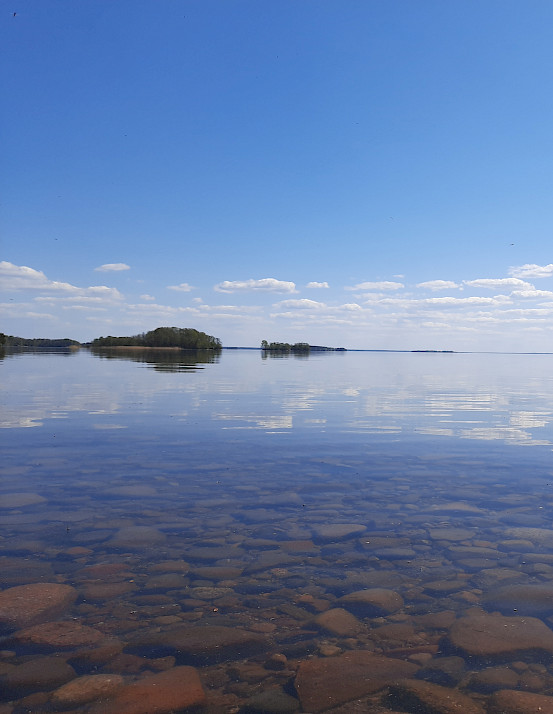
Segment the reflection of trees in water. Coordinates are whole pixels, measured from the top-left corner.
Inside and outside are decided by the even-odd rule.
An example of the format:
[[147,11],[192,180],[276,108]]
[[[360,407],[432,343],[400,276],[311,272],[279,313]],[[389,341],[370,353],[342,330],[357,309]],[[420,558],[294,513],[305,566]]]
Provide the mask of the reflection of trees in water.
[[276,359],[286,359],[290,358],[301,359],[309,359],[309,352],[301,352],[285,351],[266,349],[261,349],[261,357],[266,360],[267,358]]
[[122,347],[109,349],[95,348],[90,350],[93,355],[102,359],[115,359],[132,361],[142,363],[158,371],[165,372],[177,372],[194,371],[204,368],[199,365],[219,362],[220,352],[211,350],[161,349],[152,348],[148,349],[126,348]]
[[5,347],[1,345],[0,350],[0,361],[7,357],[23,354],[52,355],[52,354],[66,356],[74,355],[79,350],[68,347],[45,347],[13,346],[9,345]]

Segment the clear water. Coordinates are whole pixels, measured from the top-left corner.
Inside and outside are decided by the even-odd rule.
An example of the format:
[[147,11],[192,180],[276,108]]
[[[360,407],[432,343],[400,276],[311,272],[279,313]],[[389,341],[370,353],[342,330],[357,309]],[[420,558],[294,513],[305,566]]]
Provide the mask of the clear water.
[[[13,626],[4,626],[0,666],[6,711],[51,711],[58,703],[59,681],[18,684],[16,668],[42,658],[62,657],[78,676],[102,673],[119,674],[125,684],[184,663],[198,668],[210,712],[269,711],[254,700],[261,692],[279,692],[291,711],[308,711],[294,684],[302,663],[361,650],[417,664],[420,677],[463,693],[482,706],[497,688],[553,695],[552,653],[543,648],[478,657],[453,649],[447,635],[454,620],[484,612],[533,616],[550,628],[553,597],[553,374],[550,355],[407,354],[403,353],[322,353],[300,358],[263,358],[259,351],[225,351],[219,356],[136,351],[95,354],[83,350],[66,354],[8,353],[0,364],[2,391],[2,478],[0,482],[0,584],[3,590],[38,582],[68,584],[76,589],[77,600],[53,621],[83,624],[101,634],[93,644],[76,639],[62,645],[21,636]],[[256,645],[221,646],[204,653],[151,645],[152,634],[199,627],[221,626],[256,635]],[[400,606],[360,611],[339,597],[374,588],[401,596]],[[492,600],[497,588],[512,584],[551,587],[538,604],[524,605],[524,590],[515,591],[515,608],[509,599]],[[349,611],[360,623],[358,631],[339,632],[322,625],[320,615],[338,607]],[[452,655],[463,657],[463,674],[451,681],[427,670]],[[366,696],[363,705],[380,712],[385,689]],[[68,709],[85,712],[99,704],[75,701]],[[340,712],[358,711],[342,699]]]

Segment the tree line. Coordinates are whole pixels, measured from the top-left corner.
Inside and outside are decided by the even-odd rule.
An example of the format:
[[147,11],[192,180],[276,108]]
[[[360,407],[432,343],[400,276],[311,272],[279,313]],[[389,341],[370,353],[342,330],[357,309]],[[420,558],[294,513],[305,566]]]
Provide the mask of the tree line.
[[104,336],[94,339],[90,344],[91,348],[100,347],[122,347],[129,346],[152,347],[177,347],[183,349],[205,349],[220,350],[222,346],[221,340],[192,328],[160,327],[151,331],[131,336],[124,337]]
[[261,349],[266,351],[288,353],[307,353],[312,349],[308,343],[294,343],[294,344],[279,342],[269,342],[266,340],[262,340],[261,345]]
[[0,345],[7,347],[65,347],[78,346],[81,344],[78,341],[67,338],[59,339],[35,338],[24,338],[0,333]]

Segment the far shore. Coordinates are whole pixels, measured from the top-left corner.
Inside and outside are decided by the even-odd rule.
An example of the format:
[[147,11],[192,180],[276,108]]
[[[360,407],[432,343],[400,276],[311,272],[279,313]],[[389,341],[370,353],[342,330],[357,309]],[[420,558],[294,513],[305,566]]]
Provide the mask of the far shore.
[[181,351],[189,349],[193,350],[197,350],[197,348],[183,348],[176,346],[167,346],[161,347],[152,346],[130,345],[113,345],[111,346],[95,346],[94,349],[109,350],[153,350],[160,351],[158,350],[171,351]]

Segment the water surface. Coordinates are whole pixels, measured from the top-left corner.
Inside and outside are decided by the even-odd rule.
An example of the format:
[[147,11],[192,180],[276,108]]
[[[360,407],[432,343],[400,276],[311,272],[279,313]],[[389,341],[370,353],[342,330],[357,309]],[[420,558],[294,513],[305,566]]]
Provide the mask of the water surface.
[[[264,358],[259,351],[223,351],[221,355],[130,350],[94,354],[83,350],[66,354],[16,353],[2,360],[2,479],[0,483],[0,578],[4,596],[11,588],[37,583],[58,583],[74,588],[74,600],[63,613],[46,614],[30,634],[24,622],[5,624],[0,669],[7,701],[41,712],[63,707],[81,712],[103,710],[136,680],[186,665],[196,668],[210,712],[267,711],[355,711],[354,699],[378,713],[394,695],[394,708],[401,708],[402,694],[393,692],[394,662],[408,663],[408,678],[441,686],[482,706],[502,689],[553,695],[553,559],[552,376],[550,356],[407,353],[315,353],[308,357]],[[340,681],[359,653],[372,653],[388,673],[379,686],[360,692],[335,683],[328,707],[315,700],[310,688],[324,666]],[[519,616],[534,619],[544,628],[526,648],[509,641],[500,653],[489,651],[491,633],[478,654],[463,646],[458,629],[494,631],[491,612],[517,626]],[[62,659],[67,683],[85,675],[113,674],[120,688],[87,701],[64,699],[63,680],[28,681],[29,663],[47,662]],[[91,628],[56,638],[48,621],[62,631],[67,621]],[[199,628],[206,647],[193,644]],[[238,634],[230,643],[227,628]]]

